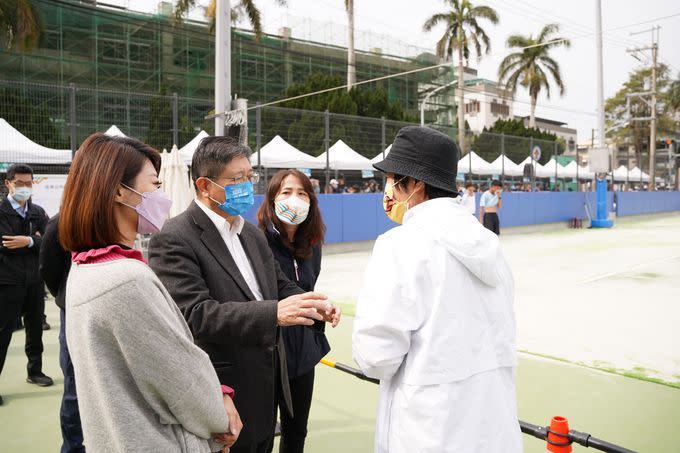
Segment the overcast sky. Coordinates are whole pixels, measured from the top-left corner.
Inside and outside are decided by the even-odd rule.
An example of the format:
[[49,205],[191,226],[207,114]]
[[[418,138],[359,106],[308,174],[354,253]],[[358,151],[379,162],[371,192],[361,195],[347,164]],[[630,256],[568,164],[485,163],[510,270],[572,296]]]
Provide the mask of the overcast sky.
[[[568,2],[537,0],[473,0],[474,5],[486,5],[495,8],[501,19],[497,26],[486,24],[482,25],[491,38],[491,54],[483,56],[481,61],[472,58],[470,65],[478,70],[480,77],[496,80],[498,65],[507,53],[505,42],[509,34],[536,34],[546,23],[558,23],[562,26],[561,35],[571,39],[571,49],[553,49],[553,56],[561,65],[566,92],[562,98],[556,89],[548,100],[543,93],[538,101],[537,116],[563,121],[578,130],[580,144],[590,138],[592,128],[596,127],[596,97],[595,0],[572,0]],[[677,32],[680,28],[680,15],[634,26],[639,23],[680,13],[680,3],[676,0],[602,0],[603,29],[604,83],[605,98],[613,95],[627,78],[629,73],[642,65],[651,62],[650,51],[640,62],[625,52],[627,48],[650,44],[651,33],[629,36],[630,32],[641,31],[655,25],[661,26],[659,45],[660,61],[670,65],[673,77],[680,77],[680,47]],[[355,0],[355,27],[357,31],[357,48],[374,43],[379,47],[388,47],[384,34],[393,37],[398,41],[432,51],[444,28],[440,28],[428,33],[422,32],[422,25],[431,14],[447,11],[443,0]],[[288,7],[280,7],[272,0],[257,0],[262,12],[265,32],[276,33],[282,25],[292,25],[294,37],[325,36],[344,41],[342,28],[325,25],[330,22],[340,25],[347,25],[343,0],[287,0]],[[158,2],[154,0],[105,0],[106,3],[120,4],[140,10],[154,11]],[[515,107],[515,114],[528,114],[528,93],[519,90]],[[195,11],[191,16],[201,18],[202,11]],[[311,22],[304,23],[300,18],[310,18]]]

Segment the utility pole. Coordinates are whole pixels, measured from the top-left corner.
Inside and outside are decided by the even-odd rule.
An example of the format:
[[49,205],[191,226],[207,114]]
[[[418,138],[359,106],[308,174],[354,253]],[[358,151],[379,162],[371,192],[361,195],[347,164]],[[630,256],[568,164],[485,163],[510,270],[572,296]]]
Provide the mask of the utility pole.
[[603,82],[603,66],[602,43],[602,30],[601,7],[601,0],[596,0],[596,39],[597,61],[597,100],[598,104],[597,109],[598,119],[597,123],[598,133],[598,148],[605,148],[605,122],[604,105]]
[[221,136],[225,135],[225,118],[224,113],[231,108],[231,16],[230,0],[216,0],[215,52],[215,136]]
[[[642,117],[630,118],[631,121],[650,121],[649,165],[649,174],[650,180],[648,186],[648,191],[654,191],[656,186],[655,172],[656,168],[656,144],[657,122],[657,99],[656,95],[657,75],[658,38],[660,27],[656,26],[649,29],[634,33],[630,33],[631,36],[643,33],[651,32],[652,36],[652,41],[650,46],[627,49],[627,52],[633,54],[640,51],[650,50],[652,54],[651,81],[651,88],[649,92],[631,93],[627,97],[640,97],[650,108],[651,112],[649,117]],[[647,101],[646,97],[649,97],[649,101]]]

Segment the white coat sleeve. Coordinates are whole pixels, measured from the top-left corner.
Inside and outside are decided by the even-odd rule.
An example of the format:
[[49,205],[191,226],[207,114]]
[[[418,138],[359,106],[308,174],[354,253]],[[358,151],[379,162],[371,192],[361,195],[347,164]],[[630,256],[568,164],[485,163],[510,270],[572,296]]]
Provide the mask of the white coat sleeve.
[[401,365],[410,348],[412,332],[421,325],[422,311],[413,297],[408,296],[413,293],[404,287],[404,266],[400,265],[395,247],[400,247],[389,237],[382,236],[376,241],[370,261],[364,277],[363,285],[358,299],[356,315],[353,328],[353,358],[365,374],[371,377],[383,380],[391,379]]

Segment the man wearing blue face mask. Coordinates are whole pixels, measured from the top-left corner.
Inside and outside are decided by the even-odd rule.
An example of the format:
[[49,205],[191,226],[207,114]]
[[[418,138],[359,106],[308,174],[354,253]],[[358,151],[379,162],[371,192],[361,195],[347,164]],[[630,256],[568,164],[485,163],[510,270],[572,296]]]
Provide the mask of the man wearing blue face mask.
[[254,205],[253,185],[260,180],[249,162],[250,150],[230,137],[207,137],[201,142],[192,159],[192,177],[196,191],[196,199],[185,212],[167,222],[161,232],[152,237],[149,249],[149,263],[180,308],[194,336],[196,342],[210,357],[221,383],[237,389],[234,401],[243,422],[243,431],[230,453],[270,452],[273,443],[276,411],[278,403],[292,411],[284,347],[280,333],[280,326],[303,325],[318,329],[326,322],[338,323],[339,311],[323,295],[304,291],[285,277],[273,256],[263,233],[243,219],[242,215]]
[[[29,166],[17,164],[9,168],[6,175],[5,185],[9,194],[0,204],[0,234],[2,238],[0,249],[0,374],[3,368],[15,321],[23,310],[26,329],[25,351],[28,358],[27,381],[40,386],[49,386],[53,384],[52,379],[42,373],[42,315],[44,311],[44,287],[38,271],[38,261],[41,238],[45,231],[48,218],[44,210],[30,201],[33,184],[33,171]],[[4,402],[0,396],[0,405]]]

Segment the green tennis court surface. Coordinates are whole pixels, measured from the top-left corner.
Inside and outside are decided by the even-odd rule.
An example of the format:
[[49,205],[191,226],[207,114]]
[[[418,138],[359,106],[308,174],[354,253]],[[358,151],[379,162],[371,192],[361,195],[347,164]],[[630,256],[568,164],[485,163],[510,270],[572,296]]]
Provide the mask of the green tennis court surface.
[[[518,398],[520,419],[537,424],[547,424],[553,415],[567,416],[572,428],[641,452],[679,452],[680,389],[644,380],[658,378],[675,385],[680,379],[680,273],[680,215],[621,222],[613,231],[526,231],[501,238],[515,274],[519,348],[532,354],[521,354],[518,372]],[[44,371],[55,379],[55,387],[39,388],[25,383],[25,357],[23,351],[24,332],[15,333],[0,384],[5,403],[0,409],[0,452],[58,451],[60,440],[58,416],[63,380],[58,365],[58,311],[50,301],[46,310],[53,329],[45,333]],[[309,452],[372,452],[377,386],[319,365],[307,443]],[[361,250],[348,253],[326,255],[319,289],[346,303],[350,313],[369,251]],[[351,365],[351,315],[336,329],[327,329],[334,360]],[[536,353],[638,376],[638,379],[540,357]],[[545,443],[524,435],[525,452],[545,452]],[[574,445],[574,451],[591,451]]]

